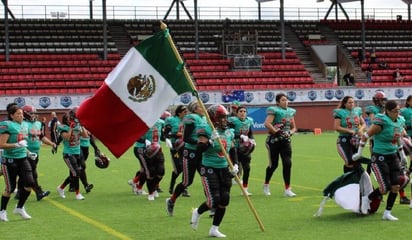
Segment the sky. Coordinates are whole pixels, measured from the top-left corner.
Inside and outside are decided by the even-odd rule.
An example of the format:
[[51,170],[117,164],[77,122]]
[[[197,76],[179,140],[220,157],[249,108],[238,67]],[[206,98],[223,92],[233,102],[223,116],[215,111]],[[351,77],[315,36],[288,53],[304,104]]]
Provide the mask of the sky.
[[[9,5],[89,5],[89,0],[8,0]],[[257,1],[255,0],[198,0],[198,6],[200,7],[205,6],[214,7],[219,6],[223,7],[227,6],[238,7],[257,7]],[[106,6],[112,6],[116,5],[119,6],[170,6],[173,0],[106,0]],[[405,8],[408,6],[401,0],[365,0],[365,8]],[[300,7],[323,8],[329,8],[331,4],[329,0],[319,3],[315,0],[284,0],[284,7]],[[360,2],[348,2],[342,4],[343,7],[354,8],[360,7]],[[279,7],[279,0],[272,2],[265,2],[261,4],[262,7],[267,6],[271,6]],[[193,6],[193,0],[185,0],[185,6]],[[102,0],[94,0],[93,5],[101,5]]]

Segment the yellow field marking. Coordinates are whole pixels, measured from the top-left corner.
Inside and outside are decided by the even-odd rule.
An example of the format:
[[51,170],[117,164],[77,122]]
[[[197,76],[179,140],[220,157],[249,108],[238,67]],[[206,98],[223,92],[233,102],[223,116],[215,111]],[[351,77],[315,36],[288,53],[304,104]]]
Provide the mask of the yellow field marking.
[[43,200],[45,200],[53,204],[53,205],[69,214],[78,218],[87,223],[92,225],[101,230],[119,239],[126,240],[131,240],[133,239],[123,234],[104,224],[94,220],[84,215],[57,202],[53,200],[47,198]]

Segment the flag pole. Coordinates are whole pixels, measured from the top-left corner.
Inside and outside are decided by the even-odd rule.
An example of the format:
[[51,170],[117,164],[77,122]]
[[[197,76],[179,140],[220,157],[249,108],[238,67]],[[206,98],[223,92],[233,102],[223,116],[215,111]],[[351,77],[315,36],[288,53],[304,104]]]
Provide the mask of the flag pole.
[[[247,203],[255,217],[259,225],[261,230],[264,231],[264,226],[257,212],[246,191],[242,186],[242,185],[239,178],[236,173],[234,177],[242,192],[247,202]],[[207,112],[207,110],[205,106],[199,97],[194,84],[193,83],[192,79],[185,66],[183,66],[183,71],[186,78],[186,79],[190,79],[189,83],[194,91],[194,93],[193,93],[197,99],[199,104],[202,108],[205,114],[208,123],[214,132],[215,129],[209,116]],[[168,40],[177,59],[178,59],[179,63],[183,64],[183,61],[170,35],[168,33],[167,38]],[[218,137],[218,142],[227,161],[230,168],[231,169],[233,169],[233,165],[228,154],[221,141]],[[164,22],[160,21],[160,27],[162,31],[166,30],[167,26]]]

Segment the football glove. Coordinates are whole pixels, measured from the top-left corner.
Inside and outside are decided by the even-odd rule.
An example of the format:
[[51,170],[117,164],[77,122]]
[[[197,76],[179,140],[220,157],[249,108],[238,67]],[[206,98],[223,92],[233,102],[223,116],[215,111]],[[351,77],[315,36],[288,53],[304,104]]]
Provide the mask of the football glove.
[[234,164],[232,168],[231,170],[230,168],[230,172],[233,176],[237,175],[238,171],[239,173],[239,169],[238,164]]
[[19,148],[22,147],[27,147],[28,145],[27,146],[27,141],[26,140],[22,140],[20,141],[16,143],[15,142],[15,147]]
[[28,157],[32,160],[36,160],[38,155],[37,154],[37,153],[28,152]]

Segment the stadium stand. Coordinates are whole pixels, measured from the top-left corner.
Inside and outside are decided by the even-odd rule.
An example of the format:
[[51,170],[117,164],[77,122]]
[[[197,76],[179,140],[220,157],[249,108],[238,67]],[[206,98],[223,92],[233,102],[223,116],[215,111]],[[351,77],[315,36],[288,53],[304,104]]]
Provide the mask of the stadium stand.
[[[411,84],[412,80],[412,73],[410,70],[412,66],[410,62],[412,59],[412,47],[410,43],[412,34],[412,27],[411,23],[407,21],[387,20],[368,20],[365,24],[365,41],[366,49],[364,62],[360,66],[364,72],[370,64],[373,69],[372,83],[361,83],[357,86],[406,86]],[[361,22],[358,20],[352,20],[348,21],[344,20],[324,20],[337,34],[341,42],[350,52],[354,60],[358,59],[358,51],[361,47]],[[400,83],[393,82],[392,73],[398,67],[405,77],[404,82]],[[370,51],[372,48],[376,48],[376,62],[372,61]],[[381,62],[385,62],[389,65],[386,69],[382,69],[378,66]]]
[[[9,26],[10,38],[10,61],[5,62],[4,41],[0,44],[0,94],[32,94],[93,93],[125,53],[119,50],[135,45],[158,29],[159,22],[155,20],[124,20],[108,21],[109,27],[115,25],[125,30],[125,37],[130,40],[126,46],[120,46],[108,30],[108,60],[102,60],[103,45],[102,20],[59,20],[19,19],[11,21]],[[193,33],[193,20],[168,20],[167,23],[176,44],[196,85],[199,90],[230,90],[243,89],[247,90],[311,88],[333,87],[332,83],[320,82],[312,78],[295,51],[288,43],[288,38],[285,43],[285,58],[282,57],[282,46],[279,21],[257,20],[200,20],[198,40],[199,54],[196,59],[195,35]],[[356,86],[404,86],[412,83],[412,47],[410,43],[412,32],[411,22],[406,21],[384,20],[367,20],[366,25],[366,49],[376,47],[377,63],[371,63],[370,56],[367,51],[365,61],[359,66],[364,72],[370,63],[374,69],[372,83],[360,82]],[[321,20],[320,22],[329,26],[336,34],[340,42],[350,53],[351,61],[356,65],[358,50],[361,45],[360,20]],[[289,25],[304,46],[308,47],[312,44],[328,44],[328,40],[319,28],[317,21],[294,21]],[[405,77],[404,83],[394,83],[391,76],[395,68],[400,68]],[[389,69],[379,69],[377,64],[382,61],[388,63]],[[4,31],[4,23],[0,23],[0,28]]]

